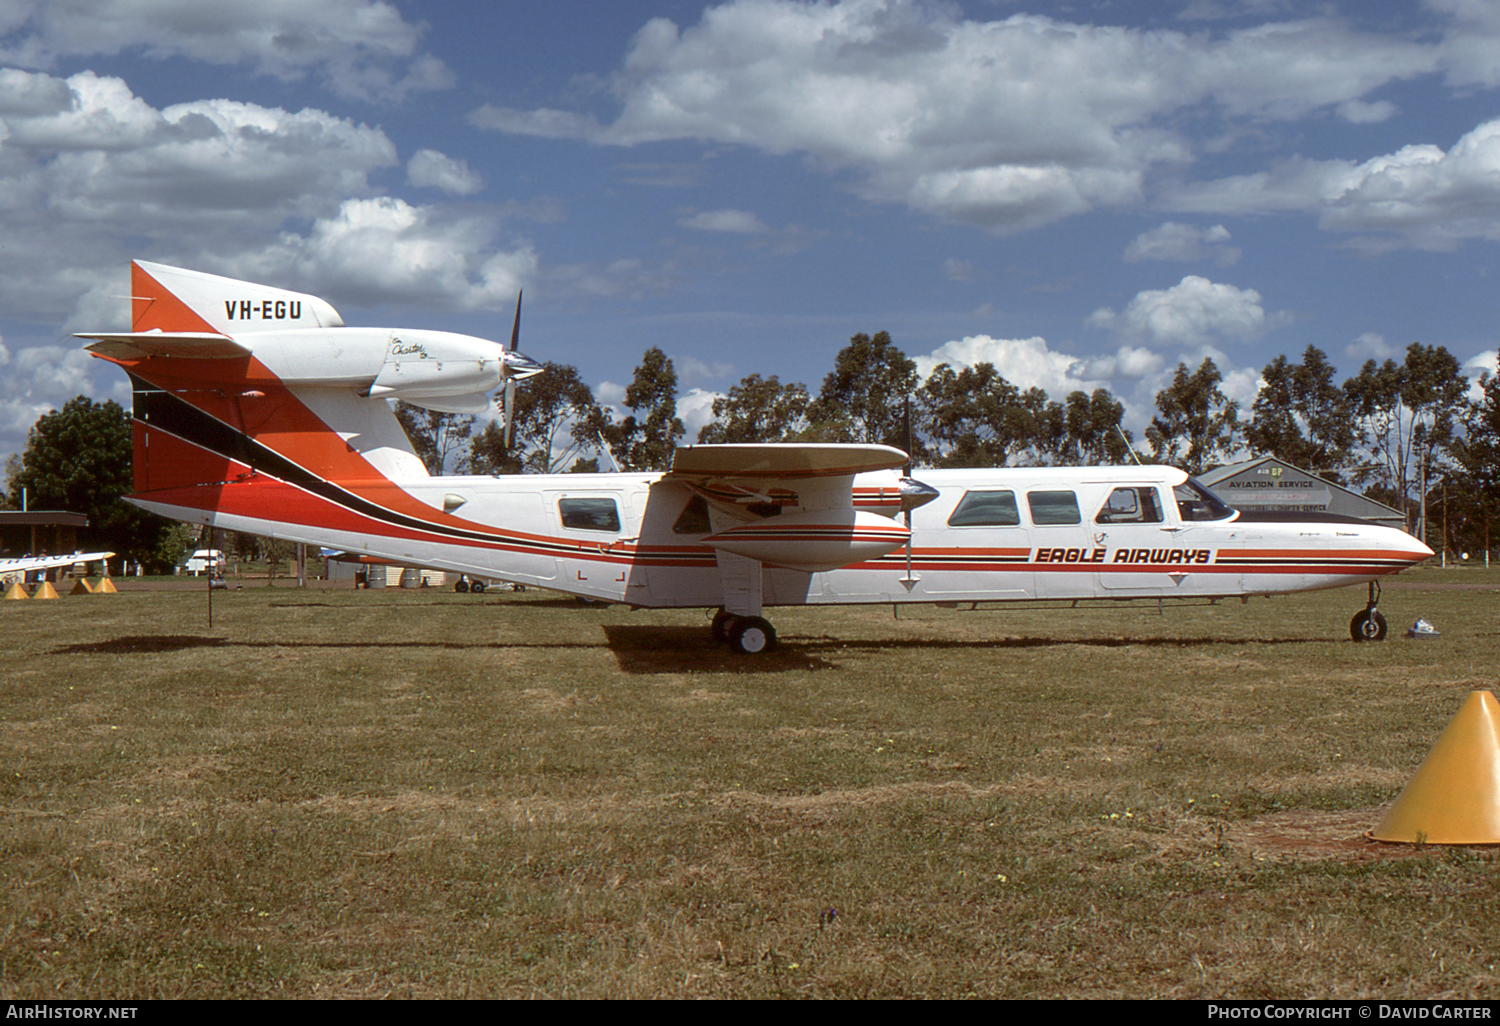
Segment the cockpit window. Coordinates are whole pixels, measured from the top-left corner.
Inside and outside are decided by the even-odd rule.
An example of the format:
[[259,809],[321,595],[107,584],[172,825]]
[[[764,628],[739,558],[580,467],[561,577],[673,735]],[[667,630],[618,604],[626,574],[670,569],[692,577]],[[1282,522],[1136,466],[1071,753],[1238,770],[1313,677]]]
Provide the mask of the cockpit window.
[[1117,488],[1112,491],[1108,500],[1096,517],[1096,522],[1102,524],[1129,523],[1154,524],[1164,521],[1155,487],[1138,486]]
[[563,527],[571,529],[618,533],[622,527],[615,499],[602,497],[576,497],[559,499],[559,510]]
[[1027,496],[1033,524],[1038,526],[1061,525],[1076,525],[1082,522],[1075,492],[1071,491],[1028,491]]
[[1174,488],[1174,497],[1177,503],[1180,517],[1184,522],[1193,521],[1214,521],[1227,519],[1235,515],[1235,511],[1220,500],[1199,482],[1189,477],[1186,482]]
[[968,491],[948,520],[948,525],[954,527],[999,526],[1019,526],[1020,520],[1014,493],[1008,490]]

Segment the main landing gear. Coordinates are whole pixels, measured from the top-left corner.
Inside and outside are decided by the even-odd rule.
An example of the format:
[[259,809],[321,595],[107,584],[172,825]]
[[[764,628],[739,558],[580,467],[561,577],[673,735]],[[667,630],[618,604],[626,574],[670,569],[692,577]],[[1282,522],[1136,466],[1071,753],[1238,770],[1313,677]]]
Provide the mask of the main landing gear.
[[1378,582],[1370,581],[1367,607],[1356,614],[1351,621],[1350,628],[1351,636],[1354,642],[1383,641],[1387,635],[1387,622],[1377,608],[1380,592]]
[[764,618],[757,616],[739,616],[722,609],[714,616],[711,626],[711,633],[715,642],[729,644],[735,651],[745,654],[758,654],[773,651],[778,641],[774,627]]
[[470,580],[465,576],[460,576],[459,580],[454,585],[455,591],[459,593],[466,593],[471,592],[475,594],[483,594],[486,589],[485,583],[481,580]]

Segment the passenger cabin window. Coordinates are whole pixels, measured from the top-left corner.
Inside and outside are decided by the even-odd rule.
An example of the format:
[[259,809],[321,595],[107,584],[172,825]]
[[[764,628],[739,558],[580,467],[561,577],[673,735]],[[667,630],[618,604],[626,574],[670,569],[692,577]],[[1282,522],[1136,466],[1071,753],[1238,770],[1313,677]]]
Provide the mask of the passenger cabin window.
[[1155,487],[1124,487],[1114,489],[1105,505],[1096,517],[1096,522],[1102,524],[1134,523],[1147,524],[1161,523],[1163,518]]
[[1177,503],[1181,519],[1185,522],[1192,521],[1214,521],[1227,519],[1235,515],[1236,511],[1225,504],[1200,483],[1190,477],[1186,482],[1174,488],[1174,497]]
[[1063,491],[1028,491],[1027,496],[1033,524],[1040,526],[1065,525],[1076,525],[1081,523],[1081,517],[1075,493],[1071,490]]
[[599,498],[580,497],[576,498],[563,498],[559,500],[559,510],[563,527],[570,529],[617,533],[621,530],[621,524],[617,504],[613,498]]
[[1004,526],[1019,526],[1020,520],[1014,492],[1004,491],[968,491],[946,523],[953,527]]

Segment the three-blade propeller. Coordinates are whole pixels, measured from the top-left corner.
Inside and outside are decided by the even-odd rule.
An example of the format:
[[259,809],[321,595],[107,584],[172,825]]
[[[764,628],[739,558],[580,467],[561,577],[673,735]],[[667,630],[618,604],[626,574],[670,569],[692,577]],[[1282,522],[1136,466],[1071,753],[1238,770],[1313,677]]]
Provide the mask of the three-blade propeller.
[[504,443],[506,448],[510,448],[513,432],[514,410],[516,382],[540,373],[545,367],[517,350],[522,300],[522,292],[518,291],[517,305],[509,347],[503,352],[503,370],[504,386],[503,399]]

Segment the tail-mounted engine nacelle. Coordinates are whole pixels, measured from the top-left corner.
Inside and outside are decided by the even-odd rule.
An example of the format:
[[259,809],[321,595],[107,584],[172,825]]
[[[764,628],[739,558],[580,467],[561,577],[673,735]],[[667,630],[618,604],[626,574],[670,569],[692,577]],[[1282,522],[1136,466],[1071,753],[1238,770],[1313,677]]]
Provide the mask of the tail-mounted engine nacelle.
[[402,331],[391,333],[386,344],[383,365],[364,394],[374,398],[397,398],[417,406],[446,412],[479,413],[488,407],[491,393],[500,386],[504,374],[505,352],[499,344],[474,337],[434,331]]

